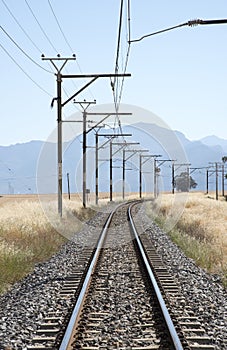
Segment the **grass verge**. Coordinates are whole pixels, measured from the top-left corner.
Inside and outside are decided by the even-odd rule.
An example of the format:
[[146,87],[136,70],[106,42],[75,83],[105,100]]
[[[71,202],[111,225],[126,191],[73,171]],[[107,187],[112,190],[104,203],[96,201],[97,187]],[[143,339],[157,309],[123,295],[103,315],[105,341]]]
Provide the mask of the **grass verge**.
[[[91,209],[84,210],[76,201],[71,203],[67,211],[66,217],[61,220],[56,212],[56,206],[48,202],[48,215],[56,223],[55,228],[49,221],[38,202],[30,202],[25,200],[21,202],[8,202],[3,205],[0,204],[0,293],[4,292],[8,289],[17,281],[21,279],[34,269],[35,264],[45,261],[58,251],[62,245],[67,241],[67,235],[60,234],[56,228],[59,225],[63,226],[65,231],[73,233],[81,229],[82,223],[95,214]],[[66,220],[68,215],[75,217],[70,228],[70,220]]]
[[[221,276],[224,287],[227,288],[227,214],[227,202],[218,202],[206,197],[201,193],[191,193],[189,197],[182,214],[175,226],[168,233],[174,243],[178,245],[188,257],[193,259],[197,265],[209,272],[217,274]],[[156,223],[161,227],[165,229],[165,223],[172,210],[170,202],[171,196],[172,195],[164,194],[158,212],[160,213],[155,218]],[[148,215],[154,218],[153,207],[149,204],[147,209]]]

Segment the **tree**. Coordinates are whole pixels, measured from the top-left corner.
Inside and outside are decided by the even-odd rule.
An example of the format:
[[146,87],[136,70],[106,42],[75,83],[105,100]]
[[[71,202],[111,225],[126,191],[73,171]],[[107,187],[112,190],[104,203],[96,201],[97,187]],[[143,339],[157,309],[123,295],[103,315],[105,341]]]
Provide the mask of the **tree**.
[[174,187],[175,187],[177,191],[184,192],[189,192],[189,189],[192,188],[196,188],[197,186],[197,184],[194,179],[190,176],[189,176],[188,172],[183,172],[179,175],[175,176],[175,183]]

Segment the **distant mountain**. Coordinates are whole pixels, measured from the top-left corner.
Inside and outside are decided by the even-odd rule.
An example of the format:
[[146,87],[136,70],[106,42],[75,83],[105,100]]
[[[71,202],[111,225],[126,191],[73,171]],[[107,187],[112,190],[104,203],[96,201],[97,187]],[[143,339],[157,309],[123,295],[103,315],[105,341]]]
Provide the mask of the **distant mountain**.
[[226,154],[227,154],[227,140],[218,137],[214,135],[210,135],[212,136],[208,136],[201,139],[200,141],[204,144],[208,146],[219,148],[221,147],[223,152]]
[[[171,162],[166,161],[171,159],[184,164],[190,163],[192,168],[202,168],[208,166],[209,162],[216,162],[221,161],[222,157],[227,154],[227,140],[221,139],[215,136],[209,136],[198,141],[189,141],[184,134],[178,131],[173,131],[159,125],[146,123],[138,123],[132,125],[122,126],[123,133],[131,133],[132,137],[125,138],[129,142],[140,142],[139,146],[131,146],[131,149],[145,149],[149,151],[143,154],[162,155],[157,163],[161,170],[159,178],[161,190],[171,190]],[[32,141],[27,143],[4,146],[0,146],[0,194],[27,193],[57,193],[57,143],[38,141]],[[63,191],[67,193],[67,172],[70,176],[71,192],[81,192],[82,182],[82,139],[81,135],[74,140],[63,144]],[[139,157],[126,151],[126,191],[138,191],[138,179]],[[88,147],[87,152],[87,186],[93,193],[95,190],[95,136],[89,132],[87,140]],[[99,148],[99,185],[100,191],[109,191],[109,144],[105,148]],[[122,185],[122,153],[116,151],[118,146],[114,146],[113,173],[114,191],[121,191]],[[144,191],[153,191],[153,160],[147,161],[143,160],[143,180]],[[198,184],[197,190],[205,190],[206,169],[193,169],[192,176]],[[210,189],[214,189],[215,181],[211,175],[209,183]],[[185,171],[185,167],[176,167],[176,172]],[[100,144],[106,142],[107,138],[99,137]],[[109,132],[103,129],[102,133]]]

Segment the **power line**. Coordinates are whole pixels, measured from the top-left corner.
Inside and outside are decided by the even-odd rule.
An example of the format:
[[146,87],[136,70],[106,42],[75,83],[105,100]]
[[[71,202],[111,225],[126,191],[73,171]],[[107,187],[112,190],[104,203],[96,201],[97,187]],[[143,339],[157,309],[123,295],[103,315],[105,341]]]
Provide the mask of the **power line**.
[[[17,24],[28,39],[40,54],[42,54],[42,51],[41,50],[32,39],[22,26],[16,17],[10,9],[8,5],[6,4],[4,0],[1,0],[4,5],[9,13]],[[52,66],[49,67],[52,69],[51,73],[53,73],[53,71]]]
[[45,31],[38,20],[33,11],[27,0],[25,0],[25,2],[28,8],[32,15],[39,27],[45,37],[55,52],[58,53],[56,48],[54,46],[51,41],[47,35]]
[[5,2],[4,0],[1,0],[4,5],[5,6],[7,10],[13,18],[17,24],[23,32],[33,45],[39,52],[39,53],[43,53],[41,51],[35,43],[27,33],[21,25],[17,19],[8,6]]
[[4,47],[1,43],[0,46],[3,50],[11,59],[20,69],[37,87],[49,96],[52,97],[52,95],[47,91],[43,88],[32,78],[31,77],[16,61]]
[[[113,83],[112,81],[111,84],[113,92],[113,94],[116,113],[119,109],[119,108],[123,92],[124,81],[124,77],[123,76],[121,83],[121,87],[118,78],[116,78]],[[117,49],[116,56],[115,69],[115,73],[118,72],[119,68],[119,62],[120,48],[122,32],[123,9],[123,1],[121,1],[120,11],[119,16],[119,25],[118,32]],[[130,23],[130,0],[128,0],[127,5],[127,14],[128,28],[127,39],[128,45],[123,73],[124,73],[125,75],[129,60],[130,48],[130,43],[129,41],[131,36]],[[123,133],[120,120],[118,116],[115,117],[118,121],[118,125],[121,133]]]
[[[119,55],[120,51],[121,33],[122,26],[123,8],[123,0],[121,0],[120,10],[119,17],[118,33],[117,46],[116,54],[115,67],[115,74],[117,74],[119,69]],[[113,93],[115,106],[116,111],[118,110],[117,101],[118,90],[118,86],[119,82],[117,76],[116,78],[115,76],[114,81],[112,84]]]
[[[52,5],[50,1],[51,0],[48,0],[48,3],[54,18],[63,37],[67,45],[73,54],[74,52],[74,51],[67,38],[63,30],[61,24],[60,26],[60,21],[59,21]],[[81,67],[80,66],[77,60],[75,61],[78,67],[80,72],[82,73]],[[73,85],[78,89],[78,87],[75,83],[74,80],[71,80]],[[89,91],[93,98],[95,99],[94,96],[90,90],[89,88]],[[74,104],[74,107],[78,110],[80,109]],[[68,74],[67,68],[66,71]]]
[[[115,74],[117,74],[119,70],[119,56],[120,52],[121,34],[122,28],[123,8],[123,0],[121,0],[120,10],[119,15],[118,36],[117,43],[116,55],[115,66]],[[119,81],[118,77],[115,77],[113,83],[111,80],[111,83],[113,94],[114,103],[115,107],[115,111],[118,112],[119,108],[119,106],[117,102],[118,98],[118,95]],[[115,123],[118,121],[118,125],[121,133],[123,133],[119,117],[116,114]]]
[[71,51],[72,54],[74,51],[69,43],[69,42],[66,37],[62,29],[57,17],[51,4],[50,0],[48,0],[48,3],[52,13],[55,19],[59,29],[64,39],[68,46]]
[[[125,67],[123,73],[126,73],[126,70],[128,65],[130,52],[131,44],[130,40],[131,36],[131,27],[130,20],[131,22],[130,7],[130,0],[128,0],[128,9],[127,7],[128,16],[127,21],[128,19],[128,33],[127,37],[128,47],[126,56]],[[124,83],[124,76],[122,79],[122,83],[121,85],[119,97],[118,104],[120,104],[122,96]]]
[[143,40],[145,38],[159,34],[178,28],[185,26],[193,27],[198,25],[202,25],[219,24],[225,24],[227,23],[227,19],[210,20],[206,20],[196,19],[195,20],[191,20],[187,22],[177,25],[161,30],[148,34],[144,35],[138,39],[130,40],[130,43],[134,42],[138,42]]
[[54,73],[46,69],[39,64],[30,56],[25,52],[9,34],[1,25],[0,28],[11,41],[31,62],[43,70],[49,73],[53,74]]

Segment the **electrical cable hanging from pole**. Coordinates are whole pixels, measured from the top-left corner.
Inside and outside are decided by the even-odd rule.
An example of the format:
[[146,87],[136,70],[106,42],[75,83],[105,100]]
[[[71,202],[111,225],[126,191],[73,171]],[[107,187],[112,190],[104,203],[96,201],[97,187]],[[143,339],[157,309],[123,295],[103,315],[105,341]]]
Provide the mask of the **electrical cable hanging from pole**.
[[151,33],[144,35],[138,39],[130,40],[130,43],[142,41],[144,39],[148,37],[163,33],[169,31],[185,26],[193,27],[198,25],[202,25],[219,24],[225,24],[227,23],[227,19],[210,20],[206,20],[196,19],[194,20],[190,20],[184,23],[177,25],[161,30]]
[[[119,80],[117,76],[112,83],[112,81],[111,80],[111,85],[113,93],[114,102],[116,114],[119,110],[119,108],[123,91],[124,80],[124,76],[123,75],[121,86],[119,84]],[[117,74],[119,70],[119,61],[120,49],[122,32],[122,28],[123,10],[124,9],[123,4],[123,0],[121,2],[120,8],[119,19],[118,35],[117,44],[116,56],[115,67],[115,74]],[[130,40],[130,0],[128,0],[127,14],[128,20],[128,31],[127,35],[128,37],[128,41]],[[126,71],[128,64],[130,49],[130,44],[128,43],[128,47],[126,57],[125,66],[123,72],[126,73]],[[116,118],[120,132],[123,134],[123,132],[120,120],[117,114]]]
[[58,52],[57,50],[47,35],[44,29],[43,28],[35,15],[35,14],[32,9],[27,0],[25,0],[25,2],[29,10],[39,27],[45,37],[49,43],[50,45],[57,54]]
[[41,55],[42,52],[38,46],[36,44],[31,38],[30,36],[25,30],[17,19],[4,0],[1,0],[3,4],[11,16],[17,24],[28,39]]
[[34,64],[46,72],[51,73],[49,74],[53,74],[54,73],[46,69],[39,64],[30,56],[23,50],[20,46],[1,25],[0,27],[0,28],[4,33],[10,40],[24,55]]
[[[130,13],[130,0],[128,0],[128,9],[127,7],[128,13],[128,19],[127,17],[128,23],[128,34],[127,32],[128,39],[127,37],[128,46],[126,56],[124,71],[122,72],[126,73],[127,68],[129,60],[130,51],[131,45],[131,35],[130,20],[131,22]],[[121,101],[123,90],[124,82],[124,78],[123,76],[120,91],[120,92],[118,100],[118,104],[119,106]]]
[[[70,45],[69,41],[66,36],[61,26],[57,16],[54,10],[53,5],[52,5],[50,0],[48,0],[48,3],[52,14],[62,35],[68,47],[72,54],[74,53],[74,50],[73,50],[71,45]],[[82,71],[77,59],[75,62],[77,65],[80,72],[82,73]],[[72,84],[73,84],[74,88],[78,89],[78,87],[75,83],[74,80],[71,80]],[[94,96],[90,90],[89,88],[88,90],[94,99],[95,99]],[[74,103],[74,107],[78,110],[79,110],[75,104]],[[65,68],[66,72],[67,73],[68,73],[67,68]],[[63,90],[65,91],[64,88]]]
[[73,50],[68,40],[67,39],[67,38],[62,29],[59,21],[58,20],[58,19],[55,13],[52,5],[50,1],[51,0],[48,0],[48,3],[52,13],[54,17],[60,31],[66,43],[71,51],[72,54],[73,52]]
[[[121,0],[120,10],[119,17],[118,33],[117,44],[116,54],[115,67],[115,71],[114,69],[115,74],[118,74],[119,68],[119,55],[120,51],[121,33],[122,26],[123,8],[123,0]],[[114,79],[111,83],[113,94],[115,109],[116,113],[118,110],[117,100],[118,92],[118,86],[119,80],[118,82],[118,77],[114,77]]]
[[26,72],[20,65],[4,47],[1,43],[0,46],[2,49],[10,58],[18,67],[27,77],[28,78],[42,91],[49,96],[52,97],[52,95],[46,90],[41,86]]

